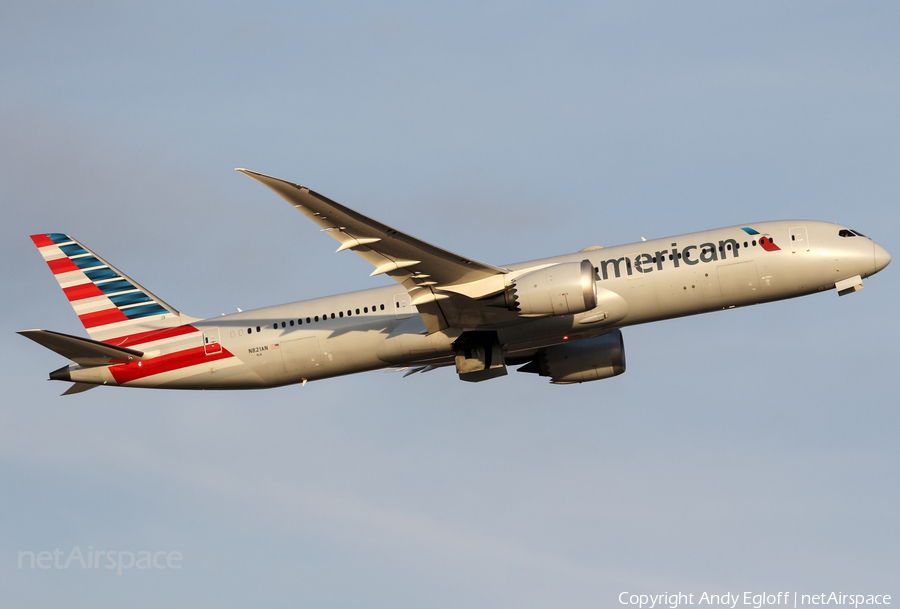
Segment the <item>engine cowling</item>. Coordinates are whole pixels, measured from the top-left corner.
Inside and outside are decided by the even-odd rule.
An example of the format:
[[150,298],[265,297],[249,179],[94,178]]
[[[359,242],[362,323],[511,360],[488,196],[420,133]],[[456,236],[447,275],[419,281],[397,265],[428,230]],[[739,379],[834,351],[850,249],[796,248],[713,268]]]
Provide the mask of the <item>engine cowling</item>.
[[622,334],[618,329],[602,336],[549,347],[538,352],[533,361],[519,369],[520,372],[532,372],[550,378],[552,383],[559,384],[581,383],[609,378],[625,372],[625,355]]
[[578,262],[556,264],[521,276],[515,279],[506,292],[505,303],[509,310],[518,312],[521,317],[539,317],[580,313],[597,307],[597,289],[594,268],[588,259]]

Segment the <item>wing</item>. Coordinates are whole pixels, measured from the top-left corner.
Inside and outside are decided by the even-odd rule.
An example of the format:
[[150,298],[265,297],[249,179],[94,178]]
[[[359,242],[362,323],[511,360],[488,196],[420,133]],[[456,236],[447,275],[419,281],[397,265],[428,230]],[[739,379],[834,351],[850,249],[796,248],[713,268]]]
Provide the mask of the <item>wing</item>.
[[467,295],[460,295],[458,291],[471,292],[461,286],[475,284],[483,284],[479,297],[503,290],[502,276],[509,270],[472,260],[422,241],[367,217],[302,186],[245,169],[236,170],[269,187],[309,218],[340,243],[337,252],[351,250],[376,267],[370,275],[386,274],[406,288],[424,321],[429,333],[460,325],[469,327],[506,321],[509,316],[494,308],[485,307]]

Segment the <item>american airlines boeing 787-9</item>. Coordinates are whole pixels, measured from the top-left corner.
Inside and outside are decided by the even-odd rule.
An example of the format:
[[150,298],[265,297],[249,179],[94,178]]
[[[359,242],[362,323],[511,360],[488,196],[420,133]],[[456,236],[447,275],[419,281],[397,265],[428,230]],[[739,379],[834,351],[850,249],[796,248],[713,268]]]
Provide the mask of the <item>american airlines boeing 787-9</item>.
[[377,222],[304,187],[244,169],[237,170],[269,187],[339,242],[338,251],[351,250],[373,265],[372,275],[387,274],[399,284],[203,319],[185,316],[68,235],[55,233],[31,236],[88,333],[90,339],[44,330],[27,330],[19,333],[73,361],[50,374],[51,379],[73,383],[64,394],[77,393],[100,385],[178,389],[255,389],[287,385],[389,367],[409,368],[407,374],[454,365],[461,380],[483,381],[507,374],[507,366],[548,377],[555,384],[579,383],[612,377],[626,371],[621,328],[647,322],[785,299],[835,289],[840,296],[862,289],[864,279],[886,267],[892,259],[886,250],[857,231],[829,222],[789,220],[759,222],[612,247],[591,247],[576,253],[495,267],[449,252]]

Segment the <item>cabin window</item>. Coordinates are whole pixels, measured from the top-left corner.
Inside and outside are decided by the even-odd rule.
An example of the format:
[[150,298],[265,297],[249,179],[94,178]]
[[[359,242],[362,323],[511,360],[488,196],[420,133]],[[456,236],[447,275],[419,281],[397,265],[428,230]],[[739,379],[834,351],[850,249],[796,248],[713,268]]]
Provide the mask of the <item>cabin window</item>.
[[364,307],[364,313],[368,313],[368,307]]
[[286,327],[286,322],[281,322],[281,327],[284,328]]
[[[344,316],[343,310],[339,312],[339,317],[343,318]],[[332,316],[333,318],[333,313]]]
[[[306,323],[311,323],[311,321],[309,317],[306,318]],[[316,318],[316,321],[318,321],[318,318]]]
[[755,240],[753,240],[752,243],[753,246],[757,246],[757,241]]
[[319,316],[315,316],[315,321],[318,322],[319,320]]
[[358,316],[360,313],[360,309],[357,308],[355,311],[355,312]]
[[292,328],[294,325],[294,321],[292,320],[290,320],[289,324]]
[[260,326],[257,326],[256,329],[257,332],[260,332],[261,330]]
[[380,310],[384,310],[385,308],[384,304],[381,304],[380,306]]
[[252,328],[248,328],[247,331],[248,334],[252,334]]
[[335,314],[333,313],[331,313],[331,319],[335,319]]

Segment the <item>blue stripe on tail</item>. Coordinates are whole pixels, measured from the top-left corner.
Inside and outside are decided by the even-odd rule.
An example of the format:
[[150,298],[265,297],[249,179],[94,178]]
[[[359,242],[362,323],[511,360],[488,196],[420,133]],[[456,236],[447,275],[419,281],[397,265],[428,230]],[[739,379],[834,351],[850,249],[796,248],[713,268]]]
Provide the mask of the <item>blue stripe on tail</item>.
[[153,302],[153,303],[126,309],[121,309],[124,314],[130,319],[136,319],[149,316],[168,313],[168,311],[157,303]]

